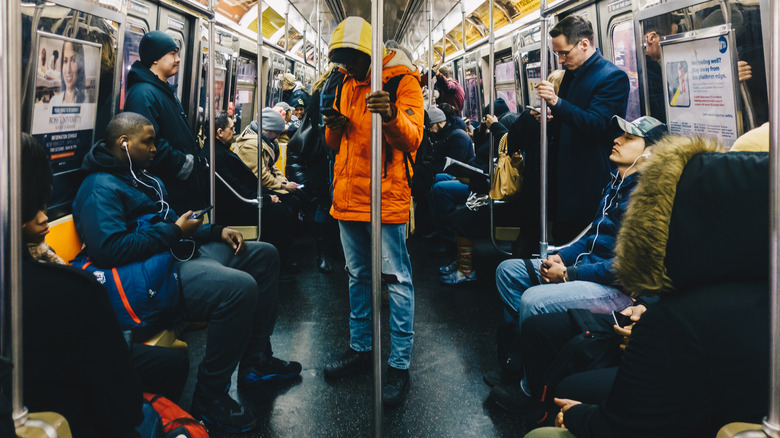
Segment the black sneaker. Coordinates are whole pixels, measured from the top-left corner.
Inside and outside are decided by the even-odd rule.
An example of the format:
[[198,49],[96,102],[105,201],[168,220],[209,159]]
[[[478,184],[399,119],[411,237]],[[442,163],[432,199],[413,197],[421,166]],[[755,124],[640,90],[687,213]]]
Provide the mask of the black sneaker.
[[272,356],[270,359],[263,362],[258,362],[239,367],[238,383],[240,387],[254,386],[269,382],[287,380],[300,375],[302,368],[300,363],[292,361],[285,361]]
[[522,374],[512,374],[502,369],[490,371],[483,375],[483,380],[487,385],[491,387],[509,385],[513,384],[518,383],[522,380]]
[[243,406],[234,400],[225,392],[215,396],[211,396],[196,392],[193,398],[191,412],[193,417],[200,420],[209,428],[215,428],[221,431],[229,433],[242,433],[250,431],[256,426],[256,418]]
[[324,367],[324,374],[326,378],[339,378],[365,371],[371,370],[372,360],[371,351],[363,352],[358,352],[349,347],[346,352],[337,360],[329,364]]
[[494,386],[490,393],[490,397],[497,405],[506,410],[513,413],[521,413],[537,405],[537,401],[528,395],[521,389],[519,384],[513,385],[500,385]]
[[383,404],[390,406],[396,405],[403,401],[408,393],[410,385],[409,378],[409,369],[398,369],[388,365],[387,371],[387,375],[385,383],[382,388],[382,400]]

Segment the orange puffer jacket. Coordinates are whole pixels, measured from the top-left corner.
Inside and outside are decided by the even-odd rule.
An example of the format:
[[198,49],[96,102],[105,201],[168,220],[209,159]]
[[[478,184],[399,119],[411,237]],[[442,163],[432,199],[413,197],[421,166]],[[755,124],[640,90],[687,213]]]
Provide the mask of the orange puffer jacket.
[[[382,224],[400,224],[408,222],[411,198],[403,152],[410,152],[413,158],[422,139],[424,126],[424,111],[419,72],[402,52],[389,50],[383,61],[383,84],[393,77],[399,75],[406,75],[398,84],[396,101],[397,115],[392,121],[382,124],[383,141],[382,156]],[[334,168],[334,188],[331,215],[340,220],[369,222],[370,218],[370,196],[371,114],[367,109],[365,96],[371,92],[370,77],[360,83],[350,76],[345,76],[339,106],[340,110],[349,120],[347,127],[341,133],[326,129],[325,136],[328,146],[337,151]],[[392,151],[392,160],[386,162],[386,151]]]

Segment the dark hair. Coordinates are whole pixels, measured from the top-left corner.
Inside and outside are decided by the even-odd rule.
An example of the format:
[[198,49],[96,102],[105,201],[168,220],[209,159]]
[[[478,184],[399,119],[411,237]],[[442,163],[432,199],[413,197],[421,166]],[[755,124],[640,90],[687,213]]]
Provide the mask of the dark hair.
[[28,222],[34,218],[38,211],[45,210],[52,188],[52,173],[48,153],[31,134],[22,133],[21,137],[22,185],[22,222]]
[[437,104],[440,110],[441,110],[447,115],[454,117],[460,117],[460,113],[459,112],[456,108],[449,104],[445,102],[444,102],[440,104]]
[[52,55],[55,59],[55,60],[59,58],[59,52],[58,50],[54,50],[52,54]]
[[228,122],[230,117],[226,111],[220,111],[216,114],[214,122],[215,132],[221,129],[223,130],[227,128],[229,124]]
[[671,14],[664,14],[647,19],[642,21],[643,30],[644,34],[651,32],[655,32],[661,36],[665,36],[670,34],[672,25]]
[[591,23],[586,19],[577,15],[569,15],[556,24],[553,29],[549,31],[549,35],[553,38],[563,35],[565,36],[567,43],[571,44],[581,40],[586,39],[593,43],[594,33]]
[[153,125],[147,118],[139,114],[131,112],[124,112],[115,116],[108,124],[106,128],[105,141],[109,148],[113,147],[117,140],[123,135],[127,135],[128,136],[136,134],[145,126]]
[[[76,103],[83,103],[85,100],[85,64],[83,46],[79,43],[68,41],[64,41],[62,52],[64,61],[65,47],[66,44],[71,44],[74,53],[75,53],[78,71],[75,87],[75,91],[74,95]],[[64,81],[64,76],[62,73],[64,63],[62,61],[60,65],[61,81],[61,92],[65,93],[66,89],[66,85]]]

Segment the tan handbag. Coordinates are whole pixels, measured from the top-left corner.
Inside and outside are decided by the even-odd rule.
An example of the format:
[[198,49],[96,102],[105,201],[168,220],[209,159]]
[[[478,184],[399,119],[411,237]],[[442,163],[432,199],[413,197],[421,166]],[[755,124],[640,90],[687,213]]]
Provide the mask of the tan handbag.
[[489,193],[490,197],[495,200],[510,201],[516,198],[519,194],[522,187],[524,168],[524,163],[522,154],[516,152],[510,157],[507,152],[507,133],[501,139],[499,145],[499,155]]

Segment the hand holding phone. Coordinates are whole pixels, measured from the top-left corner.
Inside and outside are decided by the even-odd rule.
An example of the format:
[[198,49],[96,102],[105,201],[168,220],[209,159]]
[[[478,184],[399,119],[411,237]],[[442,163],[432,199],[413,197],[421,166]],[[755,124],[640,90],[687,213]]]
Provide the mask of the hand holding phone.
[[612,313],[613,319],[616,325],[620,327],[625,327],[634,323],[635,322],[631,320],[630,316],[625,315],[617,311],[613,311]]
[[528,105],[525,107],[530,110],[536,111],[537,113],[541,113],[541,107],[536,107]]
[[344,117],[340,112],[333,108],[322,108],[320,111],[324,116],[329,117],[336,117],[340,116]]
[[212,205],[208,207],[200,211],[200,212],[194,213],[189,217],[192,219],[196,219],[200,218],[205,214],[212,210],[214,206]]

